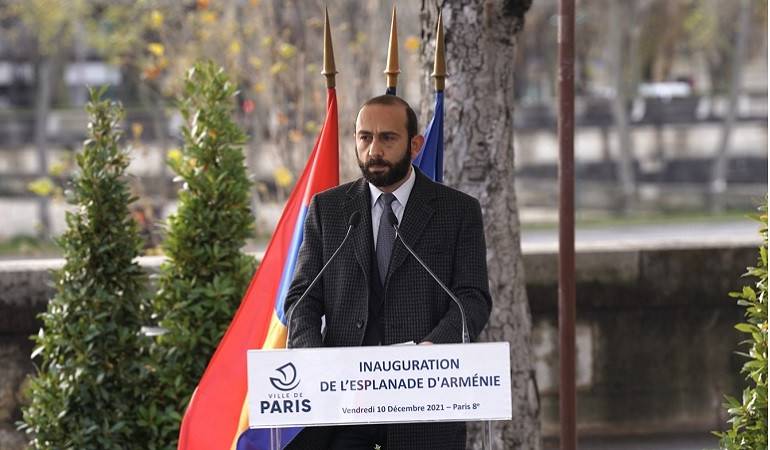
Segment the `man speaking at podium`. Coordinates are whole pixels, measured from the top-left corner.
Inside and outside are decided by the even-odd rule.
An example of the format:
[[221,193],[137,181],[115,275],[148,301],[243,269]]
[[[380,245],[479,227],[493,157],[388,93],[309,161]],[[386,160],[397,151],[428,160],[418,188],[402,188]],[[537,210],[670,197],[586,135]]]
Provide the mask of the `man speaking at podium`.
[[[470,338],[474,341],[487,323],[491,307],[487,274],[485,241],[480,206],[477,200],[461,192],[432,181],[410,163],[419,152],[424,139],[418,132],[416,115],[407,102],[394,95],[383,95],[369,100],[360,108],[355,127],[356,154],[363,177],[316,195],[310,204],[304,226],[304,234],[293,281],[286,297],[285,312],[297,304],[289,318],[289,346],[293,348],[391,345],[403,343],[460,343],[462,338],[461,312],[453,300],[406,249],[392,228],[395,221],[402,238],[457,297],[465,310]],[[465,449],[465,423],[447,422],[306,428],[289,444],[289,449],[385,449],[390,450]],[[298,302],[316,276],[339,246],[339,253],[326,269],[318,283]],[[340,246],[349,230],[349,241]]]

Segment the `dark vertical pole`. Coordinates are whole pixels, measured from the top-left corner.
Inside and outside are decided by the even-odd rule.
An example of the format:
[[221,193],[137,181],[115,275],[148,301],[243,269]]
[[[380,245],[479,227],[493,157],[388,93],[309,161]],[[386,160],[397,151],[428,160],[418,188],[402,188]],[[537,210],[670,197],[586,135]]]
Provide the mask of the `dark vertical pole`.
[[576,423],[575,354],[575,303],[574,192],[574,29],[575,5],[574,0],[559,0],[559,25],[558,29],[559,63],[558,71],[559,99],[558,126],[559,156],[559,322],[560,348],[560,441],[562,450],[574,450],[577,446]]

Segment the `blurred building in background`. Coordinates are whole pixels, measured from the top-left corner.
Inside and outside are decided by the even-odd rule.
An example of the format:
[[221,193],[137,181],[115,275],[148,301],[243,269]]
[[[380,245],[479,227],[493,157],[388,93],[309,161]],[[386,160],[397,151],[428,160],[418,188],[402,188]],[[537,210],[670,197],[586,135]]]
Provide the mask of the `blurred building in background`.
[[[33,0],[22,2],[0,2],[0,206],[0,241],[19,236],[55,235],[63,231],[66,182],[73,169],[73,155],[85,137],[87,86],[110,85],[108,94],[126,105],[125,142],[132,147],[132,171],[140,215],[153,224],[173,207],[176,188],[164,163],[167,153],[180,145],[181,119],[175,107],[185,69],[197,58],[211,58],[224,66],[239,85],[236,115],[251,138],[245,148],[250,168],[255,177],[254,206],[262,234],[269,234],[285,197],[311,149],[323,115],[324,84],[320,73],[322,4],[295,0],[101,2],[94,0],[74,3]],[[752,211],[767,191],[767,2],[722,2],[714,0],[578,1],[576,72],[576,146],[578,219],[623,215]],[[556,0],[537,0],[529,12],[512,69],[516,71],[517,108],[514,119],[519,206],[523,222],[552,222],[556,216]],[[363,100],[384,91],[384,70],[390,3],[378,1],[335,0],[328,2],[338,60],[342,177],[349,179],[358,174],[351,147],[344,137],[351,135],[355,111]],[[418,2],[397,1],[401,55],[400,93],[418,107],[423,73],[419,73]],[[447,39],[452,40],[451,23],[447,23]],[[450,73],[446,95],[452,95]]]
[[[631,1],[599,0],[579,2],[576,29],[576,162],[578,214],[613,212],[660,213],[738,210],[751,210],[762,200],[767,184],[767,2],[667,1]],[[546,212],[556,205],[556,102],[556,0],[539,0],[528,14],[526,31],[522,33],[516,68],[516,81],[520,107],[515,116],[519,203],[523,210],[547,206]]]

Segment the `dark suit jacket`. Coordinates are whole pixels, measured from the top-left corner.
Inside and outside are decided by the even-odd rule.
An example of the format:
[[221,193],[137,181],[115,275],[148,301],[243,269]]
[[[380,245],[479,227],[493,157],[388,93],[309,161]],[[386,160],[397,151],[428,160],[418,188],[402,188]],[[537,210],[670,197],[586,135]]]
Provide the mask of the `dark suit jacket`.
[[[294,277],[285,302],[285,312],[289,310],[342,241],[351,215],[356,211],[361,212],[361,221],[345,246],[318,283],[293,313],[289,339],[291,347],[360,346],[367,326],[373,245],[370,192],[366,180],[360,179],[315,195],[309,207]],[[436,274],[459,298],[465,309],[470,337],[474,341],[487,323],[491,307],[486,264],[486,251],[481,211],[477,200],[461,192],[432,181],[415,168],[416,178],[399,229],[404,239]],[[461,343],[461,322],[459,309],[397,239],[384,288],[382,344],[386,345],[408,342]],[[465,424],[445,423],[441,424],[407,424],[389,426],[388,449],[444,449],[465,448]],[[303,432],[291,448],[323,448],[316,439],[307,447],[301,446]],[[321,318],[325,315],[325,334],[321,335]]]

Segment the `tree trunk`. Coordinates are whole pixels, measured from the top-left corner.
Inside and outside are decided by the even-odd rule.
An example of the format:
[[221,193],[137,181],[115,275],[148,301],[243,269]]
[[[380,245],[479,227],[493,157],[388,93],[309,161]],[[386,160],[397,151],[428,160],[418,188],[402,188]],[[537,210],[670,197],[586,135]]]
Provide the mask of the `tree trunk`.
[[[86,31],[81,17],[76,17],[73,26],[73,51],[74,61],[77,65],[77,83],[79,83],[86,78],[86,70],[83,65],[86,61],[88,51],[86,39]],[[83,109],[89,98],[87,86],[81,84],[76,84],[71,89],[70,105]]]
[[[468,0],[447,0],[441,4],[445,28],[448,78],[445,101],[445,182],[475,197],[480,201],[484,217],[490,285],[494,306],[489,322],[482,337],[487,341],[509,341],[511,346],[513,420],[506,422],[495,422],[493,435],[497,449],[540,449],[539,407],[534,377],[531,341],[531,317],[525,289],[525,279],[520,240],[520,229],[514,185],[513,111],[513,62],[515,58],[516,36],[523,26],[525,14],[532,1]],[[421,30],[422,42],[420,60],[426,75],[432,72],[437,11],[432,0],[423,0],[421,11]],[[426,76],[423,87],[422,106],[423,116],[432,111],[434,99],[432,79]],[[469,427],[469,448],[480,449],[482,444],[479,424]]]
[[[259,101],[259,96],[246,95],[253,83],[248,76],[243,76],[239,81],[239,90],[243,98],[250,98],[254,103],[254,108],[251,113],[245,113],[241,107],[238,111],[241,125],[249,138],[244,148],[246,163],[249,173],[253,176],[257,171],[257,165],[258,156],[262,149],[262,143],[264,135],[261,115],[255,112],[267,110]],[[256,227],[256,235],[263,234],[259,213],[261,205],[261,197],[257,186],[258,180],[254,178],[250,187],[251,199],[250,204]],[[242,43],[249,42],[245,32],[247,16],[246,4],[238,3],[236,7],[237,38]],[[247,46],[242,44],[239,54],[240,66],[245,69],[249,66]]]
[[359,177],[361,173],[356,162],[356,156],[350,149],[351,138],[354,132],[354,118],[362,102],[372,96],[384,93],[384,77],[373,81],[373,73],[382,74],[385,60],[374,45],[385,47],[387,42],[388,12],[380,10],[390,5],[385,2],[362,2],[358,0],[345,0],[337,14],[338,21],[345,25],[345,32],[333,34],[335,49],[347,48],[347,51],[336,51],[335,55],[337,67],[340,72],[337,79],[338,83],[344,76],[347,81],[338,98],[340,116],[347,120],[339,120],[340,152],[340,181],[353,179]]
[[633,143],[629,121],[626,69],[629,62],[626,56],[628,47],[629,31],[633,22],[631,18],[633,7],[627,0],[610,0],[610,28],[608,40],[610,46],[609,51],[610,69],[614,79],[615,94],[611,100],[611,108],[618,140],[618,178],[621,198],[619,204],[620,212],[624,214],[629,211],[636,192],[636,187],[633,163],[634,159]]
[[159,147],[160,156],[158,160],[157,174],[160,179],[159,188],[157,195],[160,200],[158,206],[162,211],[173,196],[168,183],[169,174],[167,164],[166,155],[168,143],[167,134],[168,125],[166,120],[165,107],[160,89],[154,89],[146,82],[140,82],[138,85],[140,103],[145,111],[149,112],[153,129],[154,139]]
[[710,207],[713,212],[722,212],[725,208],[724,196],[727,188],[727,168],[730,137],[735,124],[738,98],[741,87],[742,66],[744,62],[746,50],[746,45],[750,31],[751,22],[750,18],[751,0],[741,0],[739,21],[736,33],[735,51],[733,55],[732,70],[729,87],[727,113],[723,123],[721,139],[713,162],[712,177],[710,185]]
[[[41,55],[37,63],[34,132],[34,139],[38,164],[38,177],[48,177],[48,154],[46,134],[47,130],[47,120],[50,114],[52,93],[52,76],[54,63],[51,56]],[[39,233],[40,237],[46,239],[50,237],[51,230],[50,225],[50,200],[48,195],[38,197],[38,207]]]

